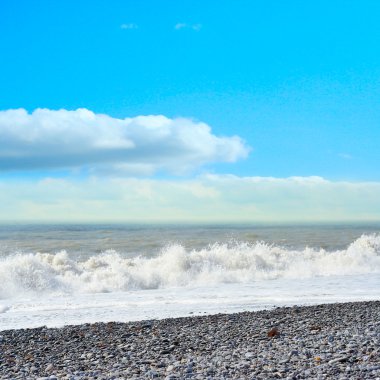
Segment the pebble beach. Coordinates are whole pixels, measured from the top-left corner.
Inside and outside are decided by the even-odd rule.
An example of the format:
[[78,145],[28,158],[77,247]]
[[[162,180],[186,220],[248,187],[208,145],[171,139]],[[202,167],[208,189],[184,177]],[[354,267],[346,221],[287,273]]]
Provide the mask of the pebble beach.
[[66,326],[61,328],[45,328],[6,330],[0,332],[0,379],[38,379],[43,380],[68,379],[72,380],[99,379],[333,379],[380,379],[380,301],[285,307],[262,311],[187,317],[124,323],[112,322]]

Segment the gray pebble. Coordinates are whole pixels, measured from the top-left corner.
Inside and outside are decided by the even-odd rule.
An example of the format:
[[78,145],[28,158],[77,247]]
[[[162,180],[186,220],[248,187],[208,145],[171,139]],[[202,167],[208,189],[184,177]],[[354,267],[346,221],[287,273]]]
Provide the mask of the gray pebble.
[[[380,379],[380,301],[369,302],[278,308],[269,311],[247,312],[227,315],[223,314],[152,321],[124,323],[98,323],[52,329],[44,328],[2,331],[0,343],[0,379],[80,380],[155,379],[211,379],[273,379],[277,378],[298,379]],[[267,332],[276,325],[280,335],[268,337]]]

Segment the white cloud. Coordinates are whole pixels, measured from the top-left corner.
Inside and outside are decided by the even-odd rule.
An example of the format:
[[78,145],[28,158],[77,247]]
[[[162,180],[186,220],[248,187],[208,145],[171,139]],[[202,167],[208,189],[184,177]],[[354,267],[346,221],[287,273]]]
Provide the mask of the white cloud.
[[183,23],[178,23],[173,27],[177,30],[179,30],[187,27],[187,24]]
[[102,114],[96,114],[86,109],[78,109],[74,111],[39,109],[30,114],[23,109],[0,111],[0,170],[14,170],[74,168],[86,168],[93,171],[122,171],[136,174],[151,174],[160,170],[175,173],[182,173],[212,162],[233,162],[248,155],[249,149],[239,136],[223,137],[215,136],[207,124],[184,118],[171,119],[162,115],[150,116],[139,116],[131,118],[119,119]]
[[103,178],[93,177],[80,181],[57,179],[46,179],[39,181],[26,180],[0,181],[0,220],[12,220],[31,221],[37,218],[42,221],[167,221],[242,222],[280,222],[363,221],[380,221],[380,205],[377,198],[380,193],[380,182],[336,182],[317,177],[270,178],[264,177],[240,177],[229,175],[206,175],[190,180],[163,180],[128,178]]
[[178,23],[173,27],[177,30],[184,29],[191,29],[195,31],[200,31],[202,27],[202,25],[198,23],[196,24]]
[[341,153],[337,155],[340,156],[338,157],[345,159],[345,160],[349,160],[353,158],[351,154],[345,153]]
[[201,30],[202,26],[201,24],[194,24],[190,27],[194,30],[197,31]]
[[138,25],[133,23],[125,23],[121,24],[120,28],[123,29],[137,29],[138,27]]

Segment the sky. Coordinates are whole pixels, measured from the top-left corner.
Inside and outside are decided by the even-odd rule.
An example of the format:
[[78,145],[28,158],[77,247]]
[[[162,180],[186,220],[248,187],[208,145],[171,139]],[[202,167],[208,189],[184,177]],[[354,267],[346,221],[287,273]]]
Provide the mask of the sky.
[[34,0],[0,0],[0,221],[138,221],[267,222],[380,221],[380,149],[380,3],[376,0],[353,1],[241,0],[107,0]]

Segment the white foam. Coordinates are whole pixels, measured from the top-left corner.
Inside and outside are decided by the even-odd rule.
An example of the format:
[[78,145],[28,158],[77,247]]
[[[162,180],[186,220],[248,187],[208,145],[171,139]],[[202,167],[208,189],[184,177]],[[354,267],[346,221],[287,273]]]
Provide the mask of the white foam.
[[179,244],[173,244],[164,248],[158,256],[151,258],[139,257],[127,258],[112,250],[91,257],[84,261],[74,261],[64,250],[54,254],[41,253],[17,254],[0,259],[0,299],[6,299],[23,296],[65,294],[81,294],[115,292],[148,289],[161,289],[175,287],[209,286],[230,283],[248,283],[265,280],[311,278],[323,276],[357,275],[375,273],[380,273],[380,235],[363,235],[344,250],[329,252],[322,249],[306,248],[302,250],[291,250],[261,242],[253,244],[238,242],[226,244],[215,244],[199,250],[187,250]]
[[4,313],[10,309],[10,307],[6,305],[1,305],[0,303],[0,314],[3,313]]
[[282,279],[257,281],[246,284],[220,284],[216,286],[190,287],[183,287],[122,292],[85,294],[69,294],[61,296],[48,295],[43,297],[39,296],[9,300],[8,312],[0,314],[0,330],[42,326],[57,327],[69,324],[75,324],[104,321],[127,321],[196,315],[237,312],[247,310],[267,309],[275,306],[292,305],[296,304],[301,305],[336,302],[371,300],[380,299],[380,277],[377,273],[351,276],[323,276],[306,279]]

